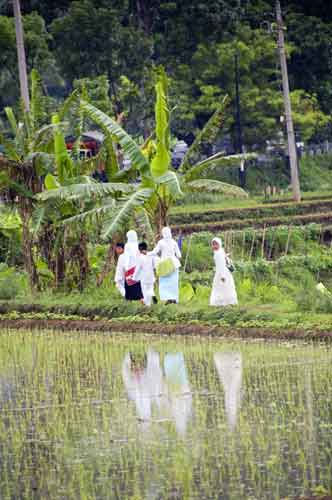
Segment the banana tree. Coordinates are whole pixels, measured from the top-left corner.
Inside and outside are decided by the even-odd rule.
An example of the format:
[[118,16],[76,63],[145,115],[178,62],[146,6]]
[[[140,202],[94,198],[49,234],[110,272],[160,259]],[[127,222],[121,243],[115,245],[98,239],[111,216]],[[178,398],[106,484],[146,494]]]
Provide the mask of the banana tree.
[[[132,188],[130,193],[122,192],[122,196],[118,200],[102,194],[102,187],[98,199],[93,194],[85,193],[87,200],[91,201],[93,196],[95,202],[90,210],[84,210],[78,215],[67,218],[66,223],[75,223],[86,219],[90,217],[103,216],[103,224],[102,237],[107,240],[115,233],[122,231],[130,219],[134,216],[138,216],[153,226],[159,231],[162,225],[167,225],[169,210],[173,203],[187,191],[215,191],[243,197],[248,195],[239,187],[202,177],[207,170],[222,166],[232,166],[237,167],[242,159],[250,157],[247,155],[237,155],[225,157],[220,153],[202,161],[197,160],[200,152],[200,144],[204,141],[212,142],[222,125],[227,102],[225,98],[188,151],[178,171],[174,170],[171,166],[170,127],[170,111],[168,101],[168,82],[166,74],[161,69],[156,83],[155,124],[155,130],[154,137],[149,138],[143,146],[139,145],[115,120],[98,109],[84,99],[81,99],[81,108],[85,115],[102,129],[106,137],[105,146],[117,144],[130,160],[131,164],[129,171],[122,171],[113,156],[112,171],[110,177],[110,185],[119,182],[128,181],[128,177],[134,178],[136,182],[127,184]],[[70,190],[66,188],[61,191],[64,197],[70,194]],[[58,196],[59,191],[55,191],[52,196]]]
[[[52,116],[53,133],[54,169],[45,176],[44,191],[37,196],[38,200],[42,202],[39,212],[39,220],[46,220],[47,237],[44,241],[44,257],[55,276],[55,286],[62,286],[66,282],[82,290],[89,274],[88,245],[89,237],[96,233],[96,227],[88,226],[79,222],[64,229],[59,223],[65,218],[73,218],[82,211],[89,211],[100,197],[106,200],[111,206],[120,193],[129,193],[133,189],[130,185],[121,183],[108,183],[102,184],[95,182],[91,175],[96,166],[98,159],[81,160],[79,155],[80,139],[80,132],[74,148],[74,155],[70,155],[66,147],[61,120],[64,116],[60,113]],[[83,120],[79,117],[80,129],[83,129]],[[71,104],[75,104],[75,99],[70,98]]]
[[38,73],[33,70],[31,74],[31,100],[29,112],[24,112],[22,120],[17,119],[12,109],[7,107],[5,111],[11,131],[11,139],[0,135],[0,143],[4,149],[4,155],[0,157],[0,189],[8,202],[16,206],[22,222],[22,234],[23,256],[25,269],[29,277],[31,289],[39,289],[39,283],[35,260],[32,227],[32,218],[36,203],[35,195],[43,190],[42,178],[51,170],[53,158],[48,149],[52,126],[44,124],[44,111],[42,105],[40,81]]

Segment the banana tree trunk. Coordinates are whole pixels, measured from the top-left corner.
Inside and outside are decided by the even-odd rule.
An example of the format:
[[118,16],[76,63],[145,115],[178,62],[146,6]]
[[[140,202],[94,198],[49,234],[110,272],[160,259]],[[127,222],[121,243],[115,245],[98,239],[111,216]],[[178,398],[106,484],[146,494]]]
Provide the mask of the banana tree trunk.
[[65,252],[63,247],[60,247],[58,251],[56,256],[55,269],[55,282],[56,288],[61,288],[63,285],[65,278]]
[[33,239],[30,232],[30,221],[31,215],[23,200],[22,205],[20,209],[20,215],[22,222],[22,235],[23,257],[25,270],[28,274],[30,286],[32,291],[36,291],[40,290],[40,286],[39,279],[34,259],[33,252]]
[[169,209],[167,205],[161,200],[160,200],[158,208],[156,215],[156,227],[160,235],[163,227],[168,226],[169,216],[168,218],[168,213]]
[[115,260],[115,254],[114,245],[110,243],[107,253],[106,259],[102,269],[98,277],[97,278],[97,285],[98,287],[102,285],[106,277],[110,272],[112,267],[112,265]]
[[83,291],[85,285],[89,274],[90,268],[88,257],[88,252],[87,239],[86,235],[82,232],[80,239],[77,258],[78,263],[79,267],[79,276],[78,287],[80,291]]

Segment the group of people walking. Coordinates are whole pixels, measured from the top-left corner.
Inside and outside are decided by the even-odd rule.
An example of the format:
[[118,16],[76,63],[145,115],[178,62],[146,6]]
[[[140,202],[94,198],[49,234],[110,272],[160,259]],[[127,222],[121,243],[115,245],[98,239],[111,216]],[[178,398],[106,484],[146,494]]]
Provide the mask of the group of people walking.
[[[159,288],[159,300],[167,304],[179,302],[179,272],[181,265],[181,252],[177,242],[173,239],[170,227],[164,227],[161,234],[162,236],[155,247],[149,251],[146,241],[139,243],[136,231],[132,230],[128,231],[126,244],[118,243],[116,247],[118,258],[115,276],[115,284],[122,296],[127,300],[141,301],[148,306],[157,301],[155,293],[156,278],[158,278]],[[224,249],[220,238],[214,238],[211,243],[215,264],[215,273],[210,300],[210,306],[219,306],[234,305],[238,303],[234,280],[232,275],[233,267]]]

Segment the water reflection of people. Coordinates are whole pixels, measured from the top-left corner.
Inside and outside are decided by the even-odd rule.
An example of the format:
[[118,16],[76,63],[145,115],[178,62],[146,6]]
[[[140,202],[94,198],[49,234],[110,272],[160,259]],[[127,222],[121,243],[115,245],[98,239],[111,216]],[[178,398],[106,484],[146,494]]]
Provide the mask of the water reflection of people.
[[140,421],[145,422],[145,428],[151,421],[153,413],[159,418],[174,421],[177,430],[179,434],[183,435],[186,430],[187,424],[191,414],[192,400],[188,378],[186,370],[184,357],[182,353],[166,354],[164,360],[164,374],[161,366],[159,354],[150,349],[144,359],[139,359],[129,353],[126,355],[122,365],[122,374],[123,380],[129,399],[135,402],[137,415]]
[[125,356],[122,367],[122,378],[128,394],[129,399],[135,402],[136,410],[139,420],[146,422],[151,421],[152,411],[152,404],[155,400],[159,408],[159,398],[163,391],[162,371],[160,365],[159,354],[150,350],[143,359],[139,359],[129,353]]
[[192,396],[186,369],[185,364],[184,355],[181,353],[169,353],[165,355],[164,362],[164,368],[168,391],[168,399],[170,407],[170,412],[174,420],[176,428],[179,434],[183,435],[186,431],[187,425],[191,415],[192,409]]
[[214,361],[220,381],[223,386],[225,394],[225,408],[228,424],[230,429],[233,431],[236,425],[238,412],[240,407],[241,397],[242,375],[242,353],[234,352],[229,353],[225,352],[223,353],[216,353],[214,356]]

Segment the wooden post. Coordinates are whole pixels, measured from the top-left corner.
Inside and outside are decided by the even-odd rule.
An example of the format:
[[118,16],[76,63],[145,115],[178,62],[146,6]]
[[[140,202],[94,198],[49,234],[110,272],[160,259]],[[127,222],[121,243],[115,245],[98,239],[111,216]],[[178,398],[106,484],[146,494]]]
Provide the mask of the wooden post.
[[261,258],[264,258],[264,248],[265,242],[266,228],[266,224],[264,224],[263,232],[262,237],[261,254]]
[[245,250],[246,235],[245,228],[243,231],[242,251],[242,260],[244,260]]
[[288,148],[290,163],[291,177],[291,181],[294,201],[298,202],[301,201],[300,185],[299,180],[297,160],[297,155],[294,130],[292,116],[289,85],[287,64],[284,40],[284,29],[281,11],[280,1],[276,0],[276,12],[278,35],[278,49],[279,53],[282,77],[284,103],[286,124],[288,141]]

